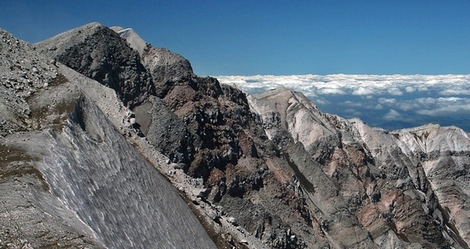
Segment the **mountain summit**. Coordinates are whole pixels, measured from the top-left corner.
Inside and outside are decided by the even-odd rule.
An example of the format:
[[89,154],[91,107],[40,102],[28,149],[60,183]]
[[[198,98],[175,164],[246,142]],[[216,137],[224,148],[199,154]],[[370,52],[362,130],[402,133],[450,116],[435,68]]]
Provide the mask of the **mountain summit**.
[[92,23],[63,33],[37,44],[27,44],[1,29],[0,142],[0,224],[4,228],[0,233],[1,248],[73,247],[85,248],[468,248],[470,244],[469,182],[470,140],[467,133],[456,127],[425,126],[395,131],[371,128],[359,119],[346,119],[322,112],[301,93],[282,88],[251,96],[232,86],[221,84],[215,78],[195,76],[189,60],[164,48],[157,48],[145,42],[134,30]]

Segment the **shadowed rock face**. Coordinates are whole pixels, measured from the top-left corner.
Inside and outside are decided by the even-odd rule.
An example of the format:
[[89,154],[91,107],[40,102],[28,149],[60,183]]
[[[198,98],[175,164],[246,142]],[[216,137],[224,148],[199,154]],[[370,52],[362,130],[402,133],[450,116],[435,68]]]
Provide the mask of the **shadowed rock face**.
[[[215,78],[185,77],[168,82],[168,89],[161,99],[152,99],[152,106],[147,112],[152,118],[146,137],[153,144],[175,162],[179,163],[180,167],[190,179],[198,180],[204,189],[193,202],[202,203],[216,214],[209,220],[218,232],[219,239],[224,240],[230,245],[256,247],[301,248],[310,246],[302,239],[313,233],[311,221],[302,193],[296,188],[294,175],[278,175],[278,171],[291,172],[284,158],[279,156],[279,152],[274,145],[265,135],[259,117],[251,112],[245,94],[234,88],[219,84]],[[232,230],[236,230],[238,225],[249,232],[250,238],[240,238]],[[228,219],[232,222],[225,225],[218,219]],[[270,166],[277,168],[276,172],[270,171]],[[136,116],[137,120],[142,119]]]
[[152,78],[156,88],[156,96],[160,97],[164,96],[167,90],[167,86],[169,81],[174,81],[179,79],[177,78],[185,77],[194,76],[190,62],[186,59],[180,55],[175,54],[164,48],[155,48],[149,46],[144,52],[142,58],[144,65],[148,68],[152,75]]
[[[469,248],[469,181],[470,141],[467,133],[455,127],[426,126],[396,131],[387,131],[369,127],[358,119],[348,120],[322,112],[302,94],[285,89],[277,89],[251,97],[235,88],[220,84],[216,79],[196,77],[186,59],[165,49],[154,48],[142,40],[133,30],[116,27],[111,30],[95,22],[57,36],[34,46],[36,52],[27,43],[8,43],[13,37],[4,31],[1,54],[18,58],[18,64],[34,82],[30,84],[17,67],[15,59],[1,65],[10,77],[7,82],[2,76],[3,93],[17,101],[1,101],[2,125],[0,142],[0,191],[10,194],[0,195],[0,224],[8,229],[0,234],[0,246],[146,248],[150,245],[160,248],[212,248],[214,240],[217,247],[258,248]],[[50,67],[51,77],[32,69],[38,62]],[[176,187],[189,203],[185,203],[157,170]],[[34,55],[37,63],[21,62],[21,58]],[[193,210],[208,232],[209,237],[188,207]],[[45,87],[41,77],[53,82]]]
[[[177,163],[183,163],[186,165],[190,163],[193,158],[196,148],[201,144],[201,140],[189,131],[182,120],[170,110],[163,100],[155,97],[151,99],[151,106],[148,112],[150,119],[148,130],[145,134],[150,143],[151,143],[164,154],[168,156],[170,161]],[[140,117],[139,116],[138,122],[140,121]]]
[[119,34],[119,36],[126,40],[130,47],[131,47],[139,53],[142,63],[148,70],[151,73],[153,82],[156,89],[155,95],[162,98],[167,92],[172,84],[171,81],[176,81],[180,78],[195,76],[190,63],[187,59],[180,55],[172,52],[165,48],[156,48],[147,43],[131,28],[124,29],[116,26],[110,28]]
[[155,90],[150,75],[147,70],[142,64],[138,52],[134,50],[114,31],[98,23],[91,23],[48,39],[48,40],[35,44],[35,48],[67,66],[86,76],[91,78],[115,90],[118,94],[125,105],[132,106],[143,102],[148,96],[153,94]]
[[[132,131],[127,118],[130,112],[123,104],[114,91],[58,63],[50,63],[57,81],[53,78],[48,86],[37,86],[38,82],[22,81],[23,74],[13,75],[8,82],[2,81],[2,86],[13,93],[20,100],[10,103],[12,111],[24,106],[29,112],[24,117],[24,130],[0,137],[0,197],[0,222],[2,229],[0,236],[0,248],[60,248],[64,247],[81,248],[215,248],[214,244],[192,212],[174,189],[143,156],[130,145],[123,135]],[[30,46],[9,47],[6,53],[25,61],[40,58]],[[24,97],[20,91],[15,92],[15,84],[24,90],[29,86],[35,91]],[[28,77],[36,81],[42,77],[33,75]],[[48,64],[51,59],[36,65]],[[23,69],[29,64],[23,63]],[[10,80],[17,83],[9,84]]]

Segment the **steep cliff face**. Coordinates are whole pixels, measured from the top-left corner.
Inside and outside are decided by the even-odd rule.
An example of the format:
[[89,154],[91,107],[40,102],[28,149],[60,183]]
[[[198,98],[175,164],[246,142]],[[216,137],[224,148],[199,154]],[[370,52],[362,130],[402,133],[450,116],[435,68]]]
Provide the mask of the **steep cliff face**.
[[1,195],[0,224],[7,229],[0,233],[0,245],[6,247],[26,247],[161,248],[360,248],[467,248],[470,243],[469,180],[470,141],[467,133],[455,127],[426,126],[395,131],[372,128],[357,119],[348,120],[322,112],[302,94],[285,89],[277,89],[251,97],[233,87],[219,84],[218,79],[197,77],[186,59],[165,49],[153,48],[132,30],[92,23],[56,36],[46,41],[31,46],[2,31],[1,55],[5,58],[1,64],[0,132],[0,187]]
[[[334,192],[345,203],[351,217],[355,217],[362,227],[380,248],[421,246],[426,247],[468,247],[468,213],[464,204],[468,199],[467,182],[458,178],[466,177],[464,161],[468,160],[468,135],[463,131],[455,127],[443,128],[434,125],[391,132],[371,128],[358,119],[346,120],[335,116],[322,113],[301,94],[282,89],[249,98],[252,106],[262,116],[271,138],[275,140],[279,130],[286,130],[294,142],[301,144],[309,157],[317,162],[298,169],[314,187],[321,181],[318,177],[323,172],[333,183],[327,188]],[[335,209],[323,208],[313,201],[322,211],[321,216]],[[312,198],[320,198],[326,194],[316,190]],[[321,173],[315,173],[313,167],[322,168]],[[349,240],[344,235],[335,241]],[[341,202],[336,202],[335,207],[341,207]],[[339,223],[332,217],[333,224]],[[454,220],[448,218],[453,216],[459,219]],[[349,230],[342,226],[342,231]],[[297,149],[289,151],[297,153]]]
[[[24,118],[24,127],[20,132],[8,129],[0,139],[0,188],[2,192],[0,199],[0,223],[3,228],[0,234],[0,248],[60,248],[64,247],[83,248],[186,248],[215,248],[213,242],[177,191],[155,169],[153,165],[125,140],[126,136],[138,136],[129,118],[131,111],[125,107],[115,91],[57,62],[49,64],[50,58],[45,64],[50,65],[57,80],[52,78],[46,86],[38,85],[41,77],[27,76],[35,82],[23,81],[23,74],[12,74],[6,81],[3,77],[1,86],[21,100],[11,103],[12,111],[23,106],[29,111]],[[42,59],[30,46],[24,43],[24,46],[8,47],[5,53],[24,61]],[[20,91],[28,87],[35,90],[24,97]],[[154,154],[154,165],[158,158],[165,158],[160,154]]]
[[[146,136],[149,142],[167,155],[188,178],[199,183],[192,186],[199,189],[195,195],[188,193],[194,202],[208,217],[209,222],[217,234],[216,239],[223,245],[257,247],[300,248],[313,245],[303,239],[313,233],[312,222],[304,205],[304,198],[297,188],[296,194],[296,181],[284,158],[279,156],[279,152],[264,134],[261,121],[258,116],[251,112],[245,95],[239,90],[226,86],[221,86],[215,78],[184,77],[168,83],[168,89],[162,99],[154,98],[145,113],[136,108],[136,121],[144,120],[143,113],[152,117]],[[269,170],[272,165],[276,172]],[[283,176],[282,171],[289,174]]]
[[[470,221],[469,219],[470,211],[467,204],[470,199],[469,184],[469,169],[468,160],[470,149],[470,140],[467,133],[456,127],[441,127],[437,125],[429,125],[427,126],[404,130],[397,134],[393,134],[403,143],[398,143],[404,152],[409,150],[408,155],[413,156],[419,156],[420,160],[420,166],[416,180],[416,184],[420,184],[419,188],[425,191],[429,191],[428,188],[432,190],[436,199],[433,208],[439,210],[442,217],[436,218],[444,227],[450,236],[456,239],[461,239],[468,245],[470,245]],[[428,184],[422,184],[423,181]]]
[[156,96],[161,97],[165,95],[168,90],[171,81],[177,80],[177,78],[195,76],[190,63],[187,59],[180,55],[172,52],[165,48],[157,48],[145,42],[133,29],[129,28],[124,29],[116,26],[111,28],[112,29],[119,34],[119,36],[125,39],[129,45],[131,47],[139,53],[142,62],[151,74],[156,90]]

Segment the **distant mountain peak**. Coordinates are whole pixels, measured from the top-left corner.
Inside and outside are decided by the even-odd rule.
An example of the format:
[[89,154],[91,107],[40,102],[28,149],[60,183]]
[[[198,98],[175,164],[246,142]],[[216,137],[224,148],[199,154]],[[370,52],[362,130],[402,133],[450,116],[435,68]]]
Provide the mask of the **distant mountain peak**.
[[98,23],[90,23],[33,45],[21,41],[0,29],[0,191],[0,247],[139,248],[148,247],[189,248],[354,248],[468,248],[470,241],[469,182],[470,140],[468,134],[459,128],[430,125],[394,131],[372,128],[359,119],[346,119],[323,112],[301,92],[280,88],[252,96],[214,78],[195,76],[188,59],[167,49],[152,47],[130,28],[106,27]]
[[124,28],[118,26],[114,26],[109,28],[115,31],[115,32],[119,34],[120,37],[124,38],[128,42],[131,47],[137,51],[141,57],[144,55],[144,52],[148,45],[132,28]]

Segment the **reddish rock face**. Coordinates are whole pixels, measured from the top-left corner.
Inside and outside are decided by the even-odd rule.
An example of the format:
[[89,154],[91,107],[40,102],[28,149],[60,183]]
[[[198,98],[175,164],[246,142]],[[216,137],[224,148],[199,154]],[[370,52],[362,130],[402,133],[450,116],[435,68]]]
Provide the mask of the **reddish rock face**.
[[[282,157],[276,155],[279,151],[263,132],[262,124],[258,116],[251,112],[245,94],[234,88],[220,85],[215,78],[206,78],[190,77],[180,79],[168,86],[167,93],[163,96],[166,106],[182,120],[193,138],[194,154],[189,155],[187,174],[194,178],[202,178],[204,186],[209,189],[206,196],[202,196],[209,204],[222,206],[228,215],[235,218],[237,224],[252,232],[254,237],[274,247],[287,247],[300,248],[309,245],[302,239],[309,233],[313,233],[313,222],[311,218],[299,186],[295,187],[295,175]],[[289,229],[289,236],[285,235]]]
[[[171,238],[163,242],[176,247],[177,242],[185,244],[190,237],[204,248],[213,246],[195,218],[185,206],[190,206],[218,247],[255,248],[468,248],[470,241],[469,181],[470,141],[467,133],[455,127],[426,126],[396,131],[371,128],[358,119],[348,120],[322,112],[302,94],[285,89],[277,89],[251,97],[233,87],[219,84],[218,79],[197,77],[186,59],[165,49],[153,48],[129,29],[115,28],[116,32],[94,22],[35,45],[36,51],[2,31],[2,46],[15,52],[9,55],[15,57],[33,56],[36,62],[5,60],[1,75],[12,75],[8,82],[2,78],[0,105],[4,106],[0,120],[1,162],[0,188],[13,192],[0,197],[6,205],[0,207],[0,222],[3,228],[12,225],[6,217],[15,212],[15,219],[29,227],[22,234],[32,240],[34,245],[45,245],[52,241],[74,247],[118,247],[119,243],[111,237],[113,229],[123,242],[129,234],[137,245],[144,243],[131,226],[119,227],[120,223],[155,227],[160,222],[151,222],[140,211],[164,210],[168,230],[155,229]],[[176,187],[188,203],[182,203],[175,191],[157,184],[155,173],[148,163],[152,165]],[[42,239],[32,227],[45,223],[49,228],[41,230],[55,235]],[[48,143],[34,148],[27,139],[46,135]],[[45,73],[33,65],[51,66],[52,75],[37,76]],[[46,80],[48,84],[28,83],[24,76]],[[0,232],[0,247],[13,237]],[[70,158],[48,168],[43,162],[63,159]],[[89,170],[77,179],[70,174],[81,170]],[[74,218],[78,213],[87,224],[83,224]],[[180,229],[181,220],[193,224]],[[25,221],[33,215],[35,219],[33,226]],[[54,219],[48,219],[44,210],[52,212]],[[39,58],[50,58],[50,62],[38,63]],[[47,202],[69,211],[58,211]],[[147,231],[146,236],[153,239],[154,231]],[[32,207],[18,212],[15,207]],[[88,191],[86,195],[78,195],[81,189]],[[102,151],[100,158],[95,157],[96,151]],[[23,73],[17,69],[30,67]],[[146,168],[138,171],[136,164]],[[69,115],[76,103],[75,113]],[[109,177],[97,178],[102,173]]]
[[[267,132],[273,140],[280,129],[271,127],[285,127],[291,138],[300,142],[311,157],[334,184],[331,189],[337,192],[339,198],[347,203],[347,208],[350,212],[349,216],[355,217],[378,247],[386,249],[390,246],[411,247],[418,245],[431,248],[452,246],[464,248],[468,246],[468,215],[464,219],[466,212],[465,204],[469,197],[465,181],[459,181],[459,176],[464,178],[469,174],[462,171],[468,156],[470,141],[467,134],[461,130],[453,127],[441,127],[432,125],[391,132],[370,128],[358,119],[346,120],[336,116],[322,113],[301,94],[284,90],[278,90],[249,98],[251,106],[263,117],[264,122],[269,123]],[[311,169],[298,167],[303,175],[314,184],[320,180],[311,175]],[[279,126],[271,118],[276,111],[285,125]],[[462,218],[451,222],[450,216]],[[344,238],[333,239],[340,243]]]

